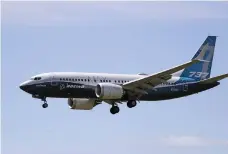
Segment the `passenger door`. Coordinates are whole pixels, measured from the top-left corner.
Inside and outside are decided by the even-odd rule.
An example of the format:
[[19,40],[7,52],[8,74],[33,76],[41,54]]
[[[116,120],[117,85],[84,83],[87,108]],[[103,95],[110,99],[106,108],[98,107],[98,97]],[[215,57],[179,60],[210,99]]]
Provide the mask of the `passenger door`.
[[187,92],[188,90],[188,84],[184,84],[183,87],[183,91]]
[[54,75],[53,75],[51,79],[51,86],[58,86],[58,82],[59,83],[57,79],[56,79]]

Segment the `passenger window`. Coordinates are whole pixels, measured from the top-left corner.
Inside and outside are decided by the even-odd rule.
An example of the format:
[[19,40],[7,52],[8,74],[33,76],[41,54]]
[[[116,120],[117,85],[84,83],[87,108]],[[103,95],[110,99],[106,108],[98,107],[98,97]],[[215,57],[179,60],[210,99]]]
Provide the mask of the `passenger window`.
[[105,80],[102,81],[105,82]]
[[93,81],[96,82],[96,80]]
[[102,82],[102,80],[99,81]]
[[86,78],[85,81],[87,81]]
[[89,78],[88,81],[89,82],[90,82]]

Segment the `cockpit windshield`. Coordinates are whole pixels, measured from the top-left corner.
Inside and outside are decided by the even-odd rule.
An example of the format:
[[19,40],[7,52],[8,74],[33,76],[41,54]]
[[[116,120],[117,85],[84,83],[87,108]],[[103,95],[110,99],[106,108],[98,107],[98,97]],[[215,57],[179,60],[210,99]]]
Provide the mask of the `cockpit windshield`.
[[34,80],[41,80],[41,77],[35,77]]
[[32,80],[41,80],[41,77],[34,77],[32,78],[30,79]]

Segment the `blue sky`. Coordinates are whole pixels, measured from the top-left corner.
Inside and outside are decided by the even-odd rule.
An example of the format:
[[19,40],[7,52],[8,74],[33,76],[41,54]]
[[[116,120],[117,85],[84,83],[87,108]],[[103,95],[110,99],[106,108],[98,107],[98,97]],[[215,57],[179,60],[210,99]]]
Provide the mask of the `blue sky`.
[[228,154],[228,125],[227,121],[228,113],[227,88],[228,80],[223,80],[220,86],[205,92],[184,98],[166,101],[154,102],[141,102],[137,107],[130,109],[124,104],[120,106],[120,113],[114,116],[109,113],[110,106],[106,104],[100,105],[90,111],[69,110],[66,99],[48,99],[49,106],[46,110],[41,107],[41,101],[33,98],[19,89],[18,85],[32,76],[39,73],[57,71],[99,72],[136,74],[141,72],[152,73],[178,65],[191,59],[208,34],[219,36],[217,40],[214,60],[212,68],[212,76],[227,73],[228,41],[228,2],[222,2],[105,2],[32,2],[2,2],[2,9],[2,137],[2,154],[18,153],[23,154],[73,154],[77,153],[84,154],[98,153],[103,154],[124,154],[128,153],[135,154],[141,153],[148,154],[154,153],[159,154]]

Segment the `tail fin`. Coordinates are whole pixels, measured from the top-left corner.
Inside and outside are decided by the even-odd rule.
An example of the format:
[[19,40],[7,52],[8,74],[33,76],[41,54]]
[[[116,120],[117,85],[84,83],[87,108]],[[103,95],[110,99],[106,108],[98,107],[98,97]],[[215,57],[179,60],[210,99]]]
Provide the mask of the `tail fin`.
[[205,79],[210,78],[212,65],[213,61],[214,52],[216,41],[217,36],[208,36],[192,59],[202,60],[201,62],[194,64],[180,71],[177,75],[180,77],[185,77],[192,78],[196,80],[201,80]]

